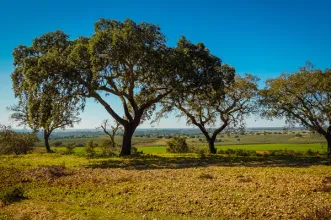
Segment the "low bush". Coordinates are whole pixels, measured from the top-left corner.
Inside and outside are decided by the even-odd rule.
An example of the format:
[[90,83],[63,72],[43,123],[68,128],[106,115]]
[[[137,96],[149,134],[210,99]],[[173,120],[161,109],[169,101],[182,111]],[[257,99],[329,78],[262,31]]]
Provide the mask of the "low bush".
[[102,152],[102,156],[110,156],[119,155],[120,151],[120,147],[115,143],[115,144],[109,139],[104,139],[106,140],[102,140],[99,144],[99,146]]
[[273,156],[301,156],[305,153],[303,152],[290,150],[284,149],[286,150],[276,150],[268,151],[268,155]]
[[132,146],[131,150],[131,154],[134,155],[142,155],[143,153],[143,151],[139,151],[138,148],[137,148],[133,146]]
[[189,147],[189,152],[192,153],[196,153],[200,159],[203,159],[207,157],[207,155],[209,152],[207,148],[193,147]]
[[74,145],[76,144],[68,144],[67,146],[66,144],[66,149],[65,154],[69,154],[69,155],[74,153],[74,150],[76,146]]
[[229,156],[257,156],[259,155],[255,152],[257,151],[252,150],[240,149],[235,149],[237,150],[232,149],[222,150],[222,149],[218,151],[218,154],[225,154]]
[[3,205],[8,205],[14,202],[19,201],[25,198],[24,196],[24,192],[22,188],[20,187],[14,186],[16,187],[11,187],[5,188],[0,190],[0,203]]
[[170,141],[167,142],[167,146],[166,151],[170,153],[188,153],[190,151],[188,146],[186,142],[186,137],[174,136],[176,137],[172,137]]
[[82,147],[86,146],[82,143],[77,143],[73,145],[76,147]]
[[311,156],[315,156],[319,155],[319,151],[314,151],[310,149],[308,149],[305,153],[306,155]]
[[21,154],[26,154],[34,148],[35,144],[38,140],[37,136],[35,134],[27,133],[20,133],[12,131],[10,126],[6,126],[0,125],[0,154],[14,154],[18,155]]
[[88,158],[91,158],[96,156],[96,152],[95,149],[97,146],[98,145],[94,143],[92,139],[91,141],[88,141],[85,146],[85,153]]
[[58,147],[62,145],[63,143],[61,141],[57,141],[53,143],[54,148],[55,147]]

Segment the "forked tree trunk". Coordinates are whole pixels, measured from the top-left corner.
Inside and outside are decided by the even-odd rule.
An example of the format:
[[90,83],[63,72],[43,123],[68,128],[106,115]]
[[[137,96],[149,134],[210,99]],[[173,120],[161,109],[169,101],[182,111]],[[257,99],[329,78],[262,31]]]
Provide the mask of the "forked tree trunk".
[[51,153],[52,152],[49,144],[49,139],[50,133],[46,130],[44,130],[44,142],[46,149],[47,153]]
[[216,149],[214,144],[215,142],[215,138],[210,138],[208,141],[209,146],[209,150],[211,154],[216,154]]
[[123,138],[122,147],[120,155],[123,156],[127,155],[131,155],[132,139],[133,134],[136,128],[137,127],[133,124],[130,124],[125,127],[124,126],[124,131]]

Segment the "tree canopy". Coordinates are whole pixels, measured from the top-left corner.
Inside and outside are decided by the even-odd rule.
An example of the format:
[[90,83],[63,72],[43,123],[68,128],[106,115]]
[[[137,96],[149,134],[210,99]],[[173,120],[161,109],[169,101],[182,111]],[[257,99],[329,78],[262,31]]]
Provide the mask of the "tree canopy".
[[331,89],[330,85],[331,79],[331,69],[322,70],[314,68],[312,64],[308,62],[307,65],[292,74],[283,74],[276,78],[267,80],[265,88],[260,91],[261,98],[260,102],[264,110],[263,115],[269,118],[276,117],[286,117],[288,123],[299,124],[324,136],[328,143],[328,155],[331,156]]
[[78,97],[72,96],[69,90],[61,85],[61,79],[57,78],[53,80],[52,75],[57,74],[65,68],[65,62],[66,57],[64,52],[68,46],[67,37],[63,32],[58,31],[46,34],[34,40],[32,46],[19,46],[13,51],[15,69],[11,76],[15,95],[19,100],[18,104],[9,108],[14,112],[11,116],[11,118],[35,130],[43,129],[45,144],[47,151],[51,152],[48,140],[50,135],[54,130],[59,128],[63,129],[68,126],[73,126],[73,124],[80,121],[78,117],[80,110],[83,106]]
[[[227,85],[223,88],[206,92],[202,91],[199,93],[188,93],[184,96],[172,97],[163,101],[163,108],[159,113],[158,117],[163,117],[165,114],[174,110],[177,111],[177,116],[182,117],[183,116],[187,118],[187,124],[197,126],[201,131],[205,137],[209,146],[210,153],[216,153],[216,149],[214,145],[217,135],[227,128],[242,126],[244,122],[244,117],[256,112],[256,107],[255,100],[257,97],[258,90],[257,85],[258,78],[248,74],[243,77],[236,75],[231,84]],[[229,71],[233,74],[235,70],[227,65],[223,65],[223,71]]]
[[[114,20],[100,19],[95,25],[95,33],[90,37],[82,37],[72,40],[66,34],[61,31],[47,33],[34,40],[32,46],[20,46],[14,50],[14,61],[15,69],[12,78],[15,94],[19,99],[22,112],[27,111],[29,126],[43,127],[46,132],[45,137],[54,129],[58,127],[63,127],[76,121],[76,113],[83,108],[87,97],[96,100],[124,129],[121,155],[129,155],[131,151],[131,141],[134,131],[143,121],[150,119],[156,108],[156,104],[163,100],[171,103],[187,115],[191,123],[198,126],[205,135],[207,139],[212,141],[218,135],[207,136],[205,126],[215,124],[217,120],[223,117],[236,118],[235,114],[243,115],[249,107],[245,101],[241,106],[241,101],[252,98],[255,82],[255,77],[236,78],[234,68],[223,64],[220,58],[210,53],[207,47],[202,43],[193,44],[184,37],[180,38],[176,47],[170,47],[166,45],[166,39],[159,26],[147,22],[137,23],[127,18],[124,22]],[[114,97],[122,102],[123,113],[116,112],[113,103]],[[231,112],[222,113],[227,105]],[[194,121],[189,114],[193,114],[199,122]],[[224,125],[226,127],[230,119],[227,119]],[[239,86],[235,87],[239,82],[244,82]],[[58,124],[64,120],[65,124]],[[219,132],[225,128],[219,128]]]

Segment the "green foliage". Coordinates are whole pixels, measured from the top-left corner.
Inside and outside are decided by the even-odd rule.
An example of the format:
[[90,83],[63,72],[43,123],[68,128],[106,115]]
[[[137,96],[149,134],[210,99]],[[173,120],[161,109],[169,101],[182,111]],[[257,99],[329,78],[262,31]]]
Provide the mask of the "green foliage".
[[311,156],[315,156],[319,154],[319,151],[314,151],[310,149],[309,148],[306,152],[306,155]]
[[13,187],[9,187],[0,189],[0,204],[7,205],[11,204],[11,203],[19,201],[25,198],[24,196],[24,192],[22,188],[20,187],[15,186]]
[[82,143],[77,143],[73,145],[76,147],[82,147],[86,146]]
[[206,149],[199,149],[197,152],[197,153],[199,157],[199,158],[203,159],[206,158],[206,153],[207,155]]
[[102,140],[99,144],[100,149],[101,149],[103,157],[104,156],[110,156],[119,155],[120,151],[120,147],[116,144],[114,145],[112,140],[108,139],[104,139],[106,140]]
[[55,141],[53,144],[54,147],[59,147],[60,146],[64,144],[60,141]]
[[92,139],[91,141],[88,141],[85,146],[85,153],[88,158],[92,158],[96,156],[96,152],[95,149],[97,146],[98,145],[94,143]]
[[33,148],[38,140],[37,136],[34,134],[24,133],[20,133],[12,131],[10,127],[6,126],[0,125],[0,154],[15,154],[17,155],[22,154],[26,154],[33,149]]
[[284,150],[278,150],[268,151],[268,155],[273,156],[274,156],[301,156],[305,154],[302,152],[291,150],[286,149]]
[[134,155],[142,155],[143,153],[143,151],[139,151],[137,147],[133,146],[132,145],[131,154]]
[[[259,79],[258,78],[248,74],[243,77],[238,75],[234,76],[235,69],[227,65],[219,66],[219,67],[215,74],[220,74],[221,83],[215,88],[214,87],[200,91],[201,92],[187,91],[179,95],[175,94],[162,102],[164,108],[159,112],[158,117],[162,117],[174,109],[174,107],[179,110],[177,116],[179,117],[186,116],[188,124],[192,124],[198,127],[210,144],[210,153],[216,153],[216,150],[212,141],[216,139],[217,135],[229,127],[233,128],[236,127],[244,128],[244,117],[257,111],[255,102],[258,92],[257,83]],[[208,130],[207,126],[216,127],[211,134]]]
[[224,154],[230,156],[242,156],[246,157],[251,156],[257,156],[257,155],[256,151],[243,149],[228,149],[224,150],[220,149],[218,152],[218,154]]
[[266,87],[260,91],[261,98],[260,103],[264,109],[262,115],[268,118],[277,118],[286,117],[287,121],[290,125],[299,124],[324,136],[328,142],[328,154],[331,158],[331,94],[331,88],[330,84],[331,80],[331,69],[327,69],[324,71],[320,69],[316,69],[310,62],[307,62],[306,66],[302,67],[298,71],[291,74],[283,74],[276,78],[267,80]]
[[185,137],[176,136],[172,137],[170,141],[167,142],[167,147],[166,151],[170,153],[187,153],[189,152],[189,148],[186,142],[186,137]]
[[68,154],[73,154],[74,152],[75,146],[76,148],[75,144],[68,144],[67,146],[66,144],[66,149],[65,153]]
[[298,132],[295,136],[295,137],[299,137],[299,138],[303,137],[303,135],[299,133]]
[[[25,46],[21,45],[14,49],[13,55],[14,57],[14,71],[11,75],[15,97],[19,99],[19,103],[9,109],[13,111],[11,118],[20,123],[26,125],[35,130],[43,129],[46,149],[50,153],[50,147],[48,143],[49,137],[53,130],[60,128],[72,127],[73,124],[80,121],[78,117],[80,110],[84,107],[80,101],[80,97],[72,95],[72,91],[59,83],[59,77],[68,67],[67,56],[67,50],[70,44],[68,40],[68,36],[61,31],[45,34],[38,38],[34,39],[31,46]],[[58,75],[54,81],[51,80],[54,75]]]
[[[70,65],[73,69],[68,75],[68,81],[73,85],[79,85],[76,90],[75,86],[70,87],[82,96],[95,98],[107,111],[112,117],[124,127],[124,135],[121,154],[126,155],[131,153],[131,143],[132,135],[137,126],[143,121],[150,118],[155,108],[155,104],[167,95],[173,91],[172,87],[170,83],[174,82],[175,74],[175,68],[172,64],[171,49],[166,46],[165,41],[165,37],[161,31],[159,26],[152,24],[143,22],[138,24],[128,18],[123,22],[112,20],[100,19],[95,25],[95,33],[89,40],[85,39],[76,40],[68,58]],[[118,98],[122,103],[124,115],[122,117],[116,113],[112,107],[103,97],[104,93],[114,98]]]

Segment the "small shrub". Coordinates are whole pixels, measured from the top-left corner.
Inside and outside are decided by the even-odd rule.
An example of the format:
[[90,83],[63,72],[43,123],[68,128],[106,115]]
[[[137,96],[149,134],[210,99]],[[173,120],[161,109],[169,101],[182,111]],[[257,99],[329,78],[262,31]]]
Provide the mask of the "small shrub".
[[308,149],[305,153],[306,155],[311,156],[315,156],[319,154],[319,153],[317,150],[316,152],[311,150],[312,149]]
[[34,148],[35,144],[38,140],[37,136],[35,134],[25,133],[21,133],[15,132],[11,130],[10,126],[4,126],[0,125],[0,154],[15,154],[17,155],[22,154],[26,154]]
[[303,135],[299,133],[298,132],[295,136],[295,137],[299,137],[299,138],[303,137]]
[[197,153],[200,159],[202,159],[206,158],[207,151],[205,150],[207,149],[195,149],[191,151]]
[[109,156],[111,151],[112,144],[113,144],[111,140],[107,139],[103,140],[99,143],[100,150],[101,149],[103,157],[104,156]]
[[301,156],[305,153],[302,152],[290,150],[284,149],[286,150],[276,150],[268,151],[268,155],[273,156],[291,156],[289,157],[297,156]]
[[90,158],[95,157],[96,153],[95,149],[97,145],[93,142],[93,140],[89,141],[88,141],[85,146],[85,153],[88,158]]
[[73,154],[74,153],[75,145],[73,144],[69,144],[66,146],[66,150],[65,153],[68,154]]
[[82,143],[78,143],[73,146],[77,147],[84,147],[84,144]]
[[16,187],[11,187],[5,188],[1,190],[0,191],[0,200],[3,205],[8,205],[14,202],[19,201],[25,198],[24,196],[24,192],[22,188],[18,187],[14,186]]
[[172,137],[170,141],[167,142],[167,146],[166,151],[170,153],[187,153],[189,152],[189,148],[186,142],[186,137],[175,136],[177,137]]
[[136,147],[132,146],[131,150],[131,154],[134,155],[142,155],[143,153],[143,151],[139,151]]
[[235,151],[235,155],[240,156],[254,156],[258,155],[256,153],[256,151],[251,150],[239,149]]
[[55,147],[58,147],[62,145],[63,143],[61,141],[57,141],[53,143],[54,148]]
[[105,139],[100,142],[99,146],[102,152],[102,155],[105,156],[112,156],[119,155],[120,151],[120,146],[118,144],[111,142],[113,141],[109,139]]
[[258,154],[254,150],[238,149],[235,150],[231,149],[224,150],[220,149],[218,152],[218,154],[225,154],[229,156],[258,156]]

